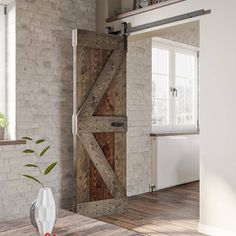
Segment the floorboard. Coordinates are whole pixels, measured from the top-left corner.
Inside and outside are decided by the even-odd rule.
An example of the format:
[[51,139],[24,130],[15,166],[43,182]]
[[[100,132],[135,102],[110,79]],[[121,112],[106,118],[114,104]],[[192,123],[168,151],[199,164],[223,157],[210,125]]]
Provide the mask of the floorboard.
[[187,184],[151,193],[147,193],[131,197],[128,200],[128,208],[127,212],[120,214],[99,218],[102,221],[126,228],[144,235],[167,236],[197,236],[204,235],[197,232],[197,226],[199,218],[199,182]]

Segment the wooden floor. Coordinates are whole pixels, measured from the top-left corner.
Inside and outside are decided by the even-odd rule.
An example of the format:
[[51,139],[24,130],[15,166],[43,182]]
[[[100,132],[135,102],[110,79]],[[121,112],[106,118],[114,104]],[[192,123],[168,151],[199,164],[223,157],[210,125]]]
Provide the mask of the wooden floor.
[[138,232],[146,235],[169,236],[184,236],[203,235],[198,233],[197,232],[197,227],[199,216],[199,183],[197,182],[168,189],[140,195],[129,198],[128,209],[126,213],[100,218],[100,220]]

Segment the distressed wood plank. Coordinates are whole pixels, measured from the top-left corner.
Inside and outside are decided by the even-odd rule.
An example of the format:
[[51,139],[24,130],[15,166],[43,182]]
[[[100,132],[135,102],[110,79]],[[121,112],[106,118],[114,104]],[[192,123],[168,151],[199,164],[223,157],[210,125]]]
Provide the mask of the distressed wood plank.
[[114,198],[121,198],[125,197],[125,192],[123,186],[122,186],[113,170],[109,164],[107,160],[93,135],[94,134],[80,133],[78,136],[81,141],[86,149],[90,157],[109,190]]
[[[78,114],[79,109],[80,111],[82,105],[86,99],[90,91],[94,85],[98,76],[102,72],[103,66],[108,60],[111,54],[111,51],[107,50],[96,49],[83,47],[78,47],[77,50],[77,86],[76,84],[77,90],[77,107],[76,109]],[[91,178],[94,179],[92,174],[95,174],[90,172],[94,169],[87,152],[79,140],[77,140],[77,149],[76,147],[77,157],[75,161],[76,165],[76,203],[78,203],[90,201],[91,197],[90,193],[91,189],[91,182],[92,184]]]
[[[95,133],[93,134],[99,146],[107,160],[113,171],[114,171],[114,133],[110,133],[112,132],[108,133]],[[93,198],[93,201],[99,200],[112,199],[113,197],[111,193],[108,188],[99,172],[97,170],[97,177],[96,175],[98,185],[99,185],[100,194],[99,196],[98,191],[94,190],[98,193],[96,193],[96,198]],[[98,169],[95,166],[96,170]]]
[[97,201],[86,203],[78,204],[77,207],[77,213],[81,214],[82,215],[86,215],[86,216],[95,218],[107,215],[122,213],[126,211],[127,203],[127,198],[121,198],[119,199],[110,199]]
[[[91,202],[99,200],[112,200],[112,197],[118,199],[127,197],[125,191],[126,187],[124,174],[126,170],[123,164],[125,160],[126,134],[127,124],[126,113],[123,115],[115,115],[120,113],[121,109],[126,110],[126,97],[122,99],[122,93],[117,93],[117,80],[121,79],[121,74],[127,76],[119,71],[122,63],[124,67],[120,70],[125,70],[126,65],[126,42],[125,37],[110,36],[103,34],[99,34],[92,32],[77,30],[77,43],[76,50],[78,57],[76,63],[78,64],[77,75],[77,94],[78,98],[77,113],[77,141],[78,151],[76,161],[76,181],[79,182],[76,186],[76,204]],[[124,121],[124,127],[119,126],[120,121]],[[112,127],[110,121],[108,117],[113,117]],[[94,122],[97,116],[98,121]],[[119,160],[123,161],[120,165]],[[121,90],[122,86],[118,86]]]
[[[96,109],[94,113],[95,116],[113,116],[115,109],[115,82],[113,78],[108,88],[104,94]],[[99,146],[103,152],[108,162],[114,171],[114,133],[108,132],[103,132],[101,133],[94,133],[94,136]],[[111,193],[107,187],[98,171],[97,170],[96,181],[97,185],[98,183],[97,189],[98,190],[92,191],[97,193],[95,195],[94,193],[94,198],[90,200],[96,201],[97,200],[111,199],[112,197]]]
[[98,48],[98,49],[109,50],[124,50],[124,37],[122,36],[116,36],[107,34],[103,34],[95,32],[88,31],[82,30],[77,30],[77,45],[81,47]]
[[77,132],[86,133],[108,132],[126,132],[127,130],[127,119],[126,117],[104,116],[94,116],[90,117],[84,117],[78,118],[77,123],[78,121],[77,128]]
[[76,175],[75,180],[76,180],[75,184],[76,190],[76,203],[78,203],[90,201],[90,167],[89,169],[90,163],[90,159],[88,154],[82,143],[78,140],[77,143],[77,159],[75,160],[76,170]]
[[82,106],[79,112],[79,117],[88,116],[92,116],[96,109],[104,94],[108,88],[116,72],[120,66],[123,59],[124,59],[125,53],[122,51],[114,50],[105,66],[104,67],[101,73],[97,79],[94,85],[85,101]]
[[[91,54],[96,56],[96,51],[87,48],[79,47],[77,49],[77,61],[75,66],[77,67],[76,96],[76,114],[84,102],[91,88],[94,84],[96,80],[96,77],[93,72],[90,64],[90,60]],[[76,149],[74,150],[76,153],[76,157],[74,161],[75,167],[74,166],[75,172],[75,188],[76,194],[75,192],[76,203],[86,202],[90,200],[90,167],[89,169],[90,163],[90,158],[80,140],[76,138]]]
[[[94,165],[90,159],[90,201],[93,201],[105,199],[112,198],[112,196],[97,169]],[[107,160],[113,169],[114,153],[113,155],[114,143],[114,138],[112,134],[107,135],[103,133],[95,134],[94,135]],[[110,94],[112,90],[111,83],[109,87],[98,105],[94,115],[111,115],[113,111],[113,100]],[[108,61],[111,54],[111,52],[106,50],[98,50],[98,54],[97,56],[95,68],[100,68],[96,72],[97,77],[98,77],[107,61]]]

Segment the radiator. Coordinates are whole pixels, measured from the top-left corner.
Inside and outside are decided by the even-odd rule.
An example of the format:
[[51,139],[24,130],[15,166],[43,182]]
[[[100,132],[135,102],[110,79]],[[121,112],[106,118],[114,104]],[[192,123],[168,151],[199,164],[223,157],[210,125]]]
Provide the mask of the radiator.
[[153,138],[152,141],[152,184],[154,184],[157,190],[170,187],[199,180],[199,135],[190,135],[188,136],[173,136]]

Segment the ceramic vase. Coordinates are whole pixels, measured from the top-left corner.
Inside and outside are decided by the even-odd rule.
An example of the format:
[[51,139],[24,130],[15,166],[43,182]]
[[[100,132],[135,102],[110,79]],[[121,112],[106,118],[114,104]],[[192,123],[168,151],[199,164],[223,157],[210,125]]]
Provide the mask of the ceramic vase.
[[52,192],[50,188],[41,188],[39,191],[36,201],[35,206],[35,219],[37,224],[38,230],[40,235],[44,235],[47,233],[51,234],[52,233],[56,218],[56,208],[55,203]]

